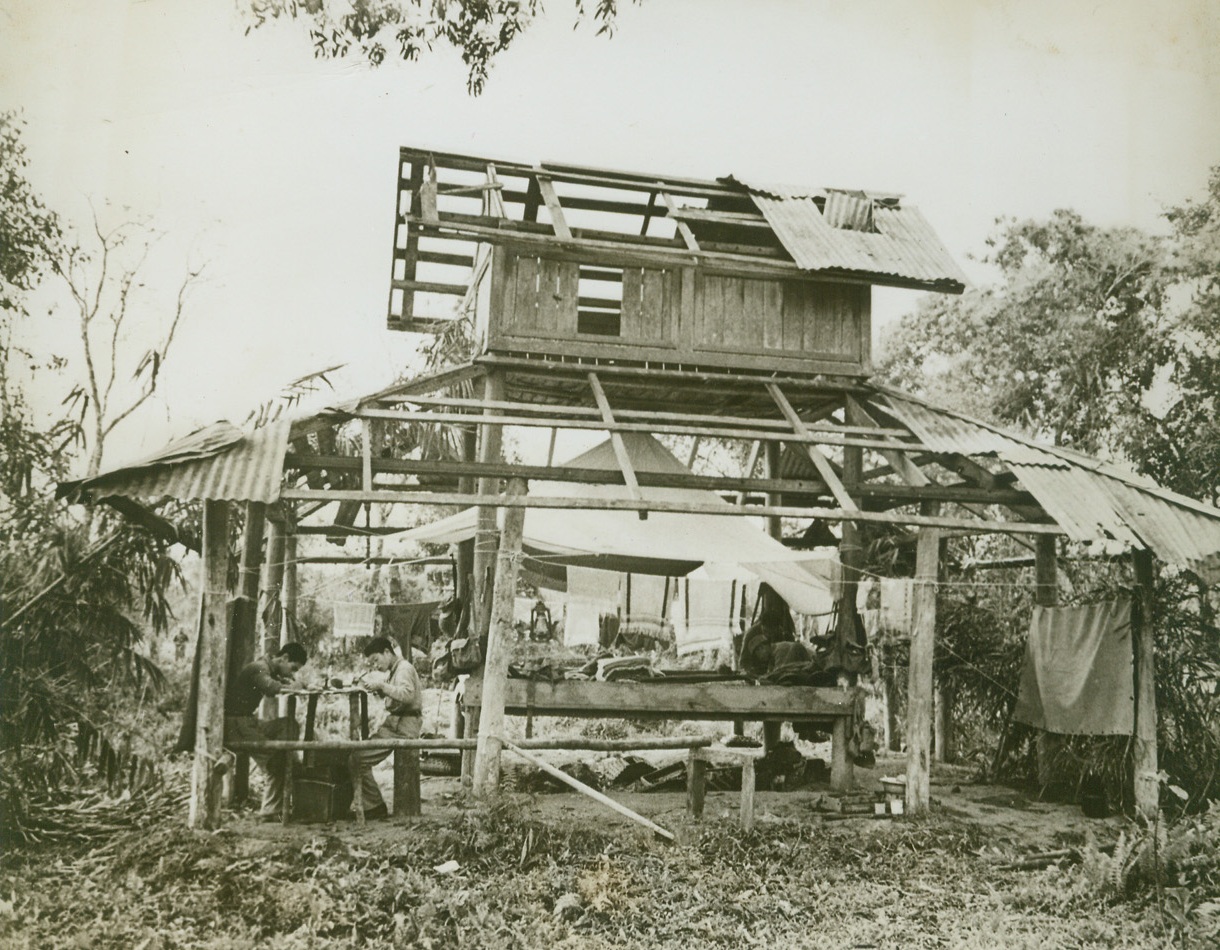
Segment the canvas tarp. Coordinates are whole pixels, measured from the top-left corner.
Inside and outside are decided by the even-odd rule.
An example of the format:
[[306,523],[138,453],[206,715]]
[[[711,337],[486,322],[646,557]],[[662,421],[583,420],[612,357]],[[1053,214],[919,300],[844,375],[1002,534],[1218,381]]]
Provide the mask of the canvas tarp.
[[[741,566],[776,589],[796,611],[811,614],[828,613],[833,601],[830,585],[814,571],[825,565],[826,555],[791,550],[741,516],[652,512],[643,520],[633,511],[531,508],[526,511],[523,546],[531,557],[528,566],[536,573],[550,565],[575,565],[614,571],[682,576],[701,565],[718,563]],[[622,433],[635,471],[686,473],[690,472],[652,436],[639,433]],[[455,543],[474,538],[477,514],[473,507],[397,536],[404,539],[435,543]],[[528,490],[535,495],[612,499],[628,497],[624,486],[534,481]],[[713,492],[693,489],[643,487],[639,490],[646,499],[731,506]],[[609,440],[565,463],[565,467],[610,470],[619,468]]]
[[1013,719],[1055,733],[1075,735],[1131,735],[1134,727],[1134,698],[1130,600],[1121,599],[1076,607],[1035,607],[1032,615],[1026,657]]

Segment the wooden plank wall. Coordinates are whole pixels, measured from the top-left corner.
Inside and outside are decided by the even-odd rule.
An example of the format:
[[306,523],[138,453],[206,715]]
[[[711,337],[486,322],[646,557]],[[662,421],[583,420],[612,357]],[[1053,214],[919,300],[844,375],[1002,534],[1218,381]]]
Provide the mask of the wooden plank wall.
[[554,340],[587,348],[616,347],[618,356],[628,347],[678,350],[675,356],[719,353],[761,357],[810,358],[857,364],[868,359],[869,286],[823,282],[767,280],[703,273],[684,274],[685,268],[623,267],[620,333],[616,336],[578,335],[579,264],[497,249],[495,278],[502,285],[491,290],[501,305],[492,315],[492,337],[513,338],[513,345],[528,346],[528,338]]

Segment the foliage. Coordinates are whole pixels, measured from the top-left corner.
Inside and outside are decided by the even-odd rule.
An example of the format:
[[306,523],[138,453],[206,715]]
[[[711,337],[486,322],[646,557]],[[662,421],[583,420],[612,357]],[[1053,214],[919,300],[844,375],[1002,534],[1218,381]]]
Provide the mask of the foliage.
[[147,624],[162,630],[170,617],[166,589],[180,575],[165,543],[104,513],[82,524],[54,500],[54,484],[64,478],[72,452],[80,443],[79,420],[63,417],[42,425],[34,419],[15,376],[6,369],[19,354],[11,344],[12,322],[27,317],[20,300],[61,253],[58,224],[22,179],[25,159],[16,122],[10,114],[0,117],[0,180],[4,180],[4,227],[17,230],[4,259],[6,311],[0,334],[0,362],[5,368],[0,389],[0,773],[4,776],[0,830],[8,839],[29,816],[28,799],[80,774],[71,740],[87,732],[102,734],[90,748],[104,758],[125,744],[123,738],[105,733],[114,720],[116,706],[129,696],[155,690],[162,680],[158,668],[139,650]]
[[22,309],[22,298],[35,284],[57,252],[61,233],[59,220],[53,212],[48,210],[25,177],[28,161],[21,135],[23,122],[18,113],[11,111],[0,112],[0,310],[6,322],[11,314]]
[[[301,20],[307,25],[318,58],[341,58],[357,54],[376,67],[388,57],[387,43],[392,46],[395,55],[405,61],[415,61],[439,45],[457,50],[468,68],[467,89],[472,96],[482,93],[494,58],[506,51],[542,10],[541,0],[343,0],[243,0],[252,29],[282,18]],[[598,35],[612,36],[616,23],[618,0],[597,0],[592,13]],[[586,0],[575,0],[576,26],[588,16]]]
[[36,946],[178,946],[256,944],[277,948],[336,946],[663,948],[769,946],[1162,947],[1155,922],[1140,903],[1114,905],[1057,871],[1038,877],[998,869],[983,853],[999,842],[979,826],[947,818],[897,824],[773,819],[744,834],[732,819],[681,825],[679,844],[666,846],[618,827],[544,816],[539,803],[514,795],[493,806],[415,822],[406,833],[398,826],[349,834],[330,827],[200,836],[167,821],[113,838],[100,852],[63,855],[58,862],[13,860],[0,867],[0,892],[9,898],[0,918],[0,941],[21,933]]
[[881,376],[1003,424],[1015,424],[1054,443],[1127,460],[1139,471],[1188,496],[1214,501],[1220,497],[1220,428],[1216,411],[1220,401],[1220,220],[1220,166],[1214,170],[1206,197],[1166,211],[1173,233],[1164,239],[1127,228],[1102,228],[1088,224],[1076,212],[1056,211],[1047,221],[1004,221],[989,242],[988,262],[997,267],[999,281],[956,298],[938,297],[927,301],[901,324],[889,342]]

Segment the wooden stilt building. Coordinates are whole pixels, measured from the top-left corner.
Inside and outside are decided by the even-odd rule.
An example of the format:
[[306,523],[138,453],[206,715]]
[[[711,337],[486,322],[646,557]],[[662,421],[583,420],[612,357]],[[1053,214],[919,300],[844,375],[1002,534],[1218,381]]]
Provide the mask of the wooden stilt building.
[[[884,523],[913,531],[918,547],[907,717],[909,812],[927,809],[933,720],[932,660],[941,539],[955,532],[992,532],[1035,537],[1039,579],[1052,578],[1057,540],[1123,542],[1137,554],[1145,584],[1153,557],[1193,570],[1209,582],[1220,572],[1220,512],[1080,454],[1042,445],[871,381],[871,286],[960,293],[966,281],[919,211],[899,196],[872,192],[768,185],[730,177],[707,180],[544,163],[535,165],[403,148],[399,156],[388,327],[395,331],[436,334],[463,320],[476,343],[464,359],[356,401],[246,434],[219,425],[144,462],[63,487],[76,497],[113,501],[156,529],[157,517],[133,502],[167,496],[205,499],[202,680],[213,690],[225,675],[226,644],[219,642],[225,503],[255,505],[245,523],[276,552],[297,534],[345,532],[335,510],[379,502],[480,507],[480,542],[462,556],[490,640],[481,703],[484,723],[504,715],[504,632],[517,565],[516,550],[496,551],[498,509],[595,507],[636,512],[668,511],[764,517],[775,534],[782,519],[836,526],[844,572],[838,632],[844,647],[854,639],[861,524]],[[634,470],[621,436],[632,431],[751,444],[747,466],[736,475],[660,474]],[[505,427],[608,431],[620,465],[618,472],[507,462],[501,437]],[[219,749],[214,706],[201,707],[192,815],[206,828],[219,821],[214,766]],[[1152,642],[1137,630],[1137,777],[1156,773],[1154,697],[1148,683]],[[445,457],[396,453],[393,432],[407,423],[459,433]],[[624,490],[613,497],[569,498],[528,492],[538,480],[608,484]],[[707,488],[738,500],[732,508],[658,499],[649,488]],[[499,751],[497,735],[480,743],[475,790],[494,787]],[[851,717],[827,714],[837,731],[834,783],[851,782],[844,738]],[[847,680],[810,699],[834,710],[852,707],[854,687]],[[258,576],[258,536],[243,545],[242,580]],[[1139,807],[1155,809],[1156,787],[1142,782]],[[508,545],[520,545],[520,519],[509,519]],[[333,435],[339,429],[359,434],[347,451]],[[238,642],[244,656],[255,642],[252,628]],[[490,580],[509,587],[487,597]],[[263,578],[283,583],[273,564]]]

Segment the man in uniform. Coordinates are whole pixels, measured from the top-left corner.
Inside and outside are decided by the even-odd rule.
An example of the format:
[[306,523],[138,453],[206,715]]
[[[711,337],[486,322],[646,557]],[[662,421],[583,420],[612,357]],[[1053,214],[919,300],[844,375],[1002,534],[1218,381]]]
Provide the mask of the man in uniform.
[[[363,654],[375,671],[386,674],[384,680],[379,679],[366,684],[369,691],[381,695],[385,700],[387,716],[371,738],[375,739],[394,738],[419,739],[422,723],[423,685],[417,672],[409,661],[400,657],[391,641],[385,637],[375,637],[364,649]],[[366,819],[387,817],[388,809],[372,771],[374,766],[390,755],[391,749],[370,749],[358,754],[361,767],[362,800]]]
[[[274,696],[292,684],[296,675],[307,661],[307,654],[301,643],[291,642],[283,645],[274,655],[256,660],[246,665],[229,685],[225,702],[225,743],[297,738],[297,724],[294,719],[284,717],[271,720],[260,720],[256,717],[259,705],[265,697]],[[259,818],[265,821],[278,820],[283,806],[285,753],[253,752],[249,755],[267,775]]]

